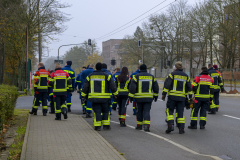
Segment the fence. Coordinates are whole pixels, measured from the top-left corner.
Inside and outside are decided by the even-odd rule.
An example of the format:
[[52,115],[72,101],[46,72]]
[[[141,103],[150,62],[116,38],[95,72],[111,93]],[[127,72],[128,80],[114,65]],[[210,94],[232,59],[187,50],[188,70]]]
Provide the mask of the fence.
[[14,66],[15,67],[8,65],[0,65],[0,84],[5,84],[14,86],[18,87],[19,92],[20,91],[25,91],[23,90],[27,88],[27,85],[30,89],[30,80],[31,74],[30,76],[31,64],[31,60],[29,60],[28,63],[28,71],[26,74],[26,63],[18,67]]

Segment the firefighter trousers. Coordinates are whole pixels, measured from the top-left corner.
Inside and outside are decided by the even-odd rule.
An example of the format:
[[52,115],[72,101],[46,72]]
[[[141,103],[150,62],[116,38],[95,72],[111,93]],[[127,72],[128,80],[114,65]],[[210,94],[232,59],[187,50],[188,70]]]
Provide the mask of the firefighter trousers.
[[213,100],[214,104],[213,102],[211,106],[210,104],[210,108],[212,112],[216,112],[219,107],[219,92],[221,91],[216,91],[215,93],[214,91]]
[[206,119],[207,114],[206,113],[208,109],[210,104],[209,105],[209,101],[207,101],[195,100],[195,104],[194,102],[193,108],[191,112],[191,126],[197,126],[198,117],[198,113],[200,109],[200,123],[199,121],[200,126],[204,126],[206,125],[207,117]]
[[167,107],[167,111],[166,109],[167,116],[167,120],[169,125],[174,125],[174,110],[176,107],[177,119],[176,117],[177,121],[177,124],[179,128],[184,128],[185,126],[185,118],[184,113],[185,101],[177,101],[173,100],[169,97],[168,96]]
[[94,113],[94,125],[95,127],[100,126],[103,124],[105,126],[110,126],[110,110],[109,103],[107,102],[105,103],[92,103],[92,105]]
[[68,89],[67,92],[67,98],[66,99],[68,108],[69,107],[71,107],[71,98],[72,94]]
[[133,114],[135,115],[137,112],[137,104],[134,98],[133,101]]
[[126,117],[126,111],[127,107],[126,103],[127,105],[128,96],[126,95],[119,95],[117,99],[117,100],[119,107],[118,113],[119,115],[119,121],[125,121]]
[[150,113],[152,102],[137,102],[138,109],[137,110],[137,126],[142,125],[146,125],[150,126]]
[[42,101],[42,107],[43,111],[47,112],[48,106],[47,107],[48,92],[38,92],[38,94],[35,93],[33,105],[33,108],[37,110],[40,105],[40,98]]
[[55,96],[54,97],[54,104],[56,116],[57,118],[61,118],[61,114],[63,111],[67,111],[67,107],[65,103],[66,101],[66,95],[57,95]]
[[113,102],[112,107],[113,110],[116,110],[118,102],[116,98],[113,98]]

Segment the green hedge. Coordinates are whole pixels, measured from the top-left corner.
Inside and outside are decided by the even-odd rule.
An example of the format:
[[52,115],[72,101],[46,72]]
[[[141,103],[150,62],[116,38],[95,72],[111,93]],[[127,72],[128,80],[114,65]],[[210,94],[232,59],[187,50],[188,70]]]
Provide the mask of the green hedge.
[[13,86],[5,85],[0,85],[0,131],[1,133],[3,124],[7,123],[7,120],[13,117],[14,110],[18,96],[19,96],[19,91],[18,93],[17,87]]

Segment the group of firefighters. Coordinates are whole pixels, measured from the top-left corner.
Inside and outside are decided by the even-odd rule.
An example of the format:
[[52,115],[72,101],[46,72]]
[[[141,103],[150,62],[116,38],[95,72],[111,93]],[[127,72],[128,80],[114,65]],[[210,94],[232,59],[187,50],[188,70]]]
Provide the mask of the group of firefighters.
[[[72,61],[67,61],[66,66],[62,69],[60,63],[56,63],[55,67],[55,71],[47,71],[41,61],[38,65],[38,70],[34,76],[34,100],[32,110],[29,114],[37,115],[38,106],[42,103],[42,107],[43,115],[46,116],[48,108],[47,101],[49,99],[51,107],[51,114],[56,114],[55,120],[61,120],[61,113],[66,120],[68,118],[67,113],[71,111],[71,99],[72,93],[75,89],[79,93],[82,106],[83,114],[86,114],[86,118],[92,118],[92,111],[93,109],[94,123],[95,130],[100,131],[102,125],[104,130],[111,130],[110,123],[111,110],[116,110],[118,105],[119,122],[121,127],[126,127],[126,108],[129,102],[133,103],[133,113],[137,118],[137,124],[136,129],[150,132],[150,114],[151,106],[153,101],[157,102],[159,94],[159,86],[157,81],[154,76],[147,72],[147,66],[143,64],[129,77],[128,67],[116,68],[113,75],[107,69],[107,65],[104,63],[91,64],[86,67],[82,67],[82,72],[78,74],[75,83],[75,72],[71,69]],[[221,74],[218,70],[217,65],[208,64],[208,67],[202,67],[201,72],[191,84],[190,78],[183,70],[182,62],[175,62],[173,72],[169,74],[164,82],[162,97],[163,102],[168,97],[166,105],[166,121],[168,125],[166,133],[174,132],[174,109],[175,111],[175,120],[180,134],[184,134],[185,123],[184,108],[188,109],[192,108],[191,115],[191,121],[189,129],[197,129],[198,113],[200,109],[200,122],[199,120],[200,129],[204,129],[207,121],[206,114],[208,110],[210,114],[216,114],[219,107],[219,93],[224,91]]]

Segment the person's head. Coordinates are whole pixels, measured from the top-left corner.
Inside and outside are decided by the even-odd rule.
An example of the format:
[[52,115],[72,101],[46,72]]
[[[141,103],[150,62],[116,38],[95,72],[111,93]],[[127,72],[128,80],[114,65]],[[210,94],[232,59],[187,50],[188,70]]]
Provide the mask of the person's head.
[[96,70],[102,70],[102,63],[98,62],[96,65]]
[[102,62],[102,67],[103,69],[107,69],[107,64],[103,63]]
[[215,65],[213,65],[213,69],[218,69],[218,67],[215,63]]
[[174,67],[173,65],[173,71],[177,70],[176,69],[175,65]]
[[94,68],[94,64],[90,64],[89,67],[90,68]]
[[214,67],[213,66],[210,62],[208,65],[208,68]]
[[56,63],[55,65],[55,69],[61,68],[61,64],[60,63]]
[[44,67],[44,65],[41,61],[40,63],[39,61],[38,68],[43,67]]
[[66,64],[67,65],[71,66],[72,65],[72,61],[67,61]]
[[183,69],[182,62],[180,61],[176,62],[175,65],[176,69]]
[[86,70],[86,67],[84,65],[82,68],[82,71]]
[[204,65],[201,69],[202,72],[208,72],[208,68],[205,66]]
[[147,66],[145,64],[141,64],[143,65],[140,65],[140,71],[147,70]]
[[125,81],[128,74],[128,68],[127,67],[123,67],[121,72],[119,76],[118,77],[119,82],[122,83]]

